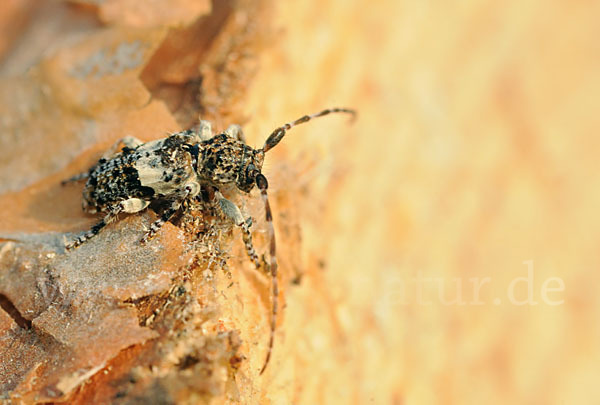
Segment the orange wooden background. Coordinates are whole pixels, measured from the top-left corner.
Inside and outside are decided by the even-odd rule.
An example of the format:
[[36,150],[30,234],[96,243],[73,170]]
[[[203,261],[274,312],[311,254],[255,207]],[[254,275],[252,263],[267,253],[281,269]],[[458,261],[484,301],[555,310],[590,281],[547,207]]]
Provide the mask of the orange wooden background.
[[[332,118],[298,130],[276,154],[290,161],[311,161],[311,204],[304,202],[302,221],[306,251],[326,257],[327,269],[312,268],[301,287],[289,291],[284,325],[285,347],[277,358],[282,364],[270,382],[291,403],[495,404],[591,404],[600,402],[599,254],[600,220],[599,132],[600,78],[600,4],[595,2],[517,1],[443,2],[421,1],[331,1],[321,2],[288,2],[277,4],[276,23],[281,29],[273,40],[276,50],[263,56],[264,64],[249,96],[248,111],[262,117],[249,123],[248,132],[266,134],[274,122],[329,105],[349,105],[360,110],[359,120],[351,127]],[[527,276],[531,268],[534,305],[515,305],[527,299]],[[297,354],[303,361],[286,360],[284,350]],[[472,283],[483,283],[477,300]],[[513,282],[514,300],[508,295]],[[545,282],[547,300],[541,294]]]
[[[280,317],[273,361],[263,378],[242,375],[238,383],[240,398],[248,403],[299,404],[508,404],[600,404],[600,305],[599,290],[600,180],[598,173],[600,81],[600,3],[589,1],[405,1],[328,0],[324,1],[275,2],[269,25],[274,26],[259,57],[259,69],[244,97],[245,131],[251,144],[260,145],[276,125],[328,106],[348,106],[359,110],[359,118],[351,125],[342,117],[328,117],[294,130],[268,157],[264,170],[271,185],[279,242],[284,309]],[[39,206],[52,217],[22,218],[17,210],[3,230],[36,230],[44,220],[49,230],[83,228],[91,221],[70,214],[80,203],[74,200],[63,207]],[[21,46],[14,59],[3,61],[3,78],[16,74],[20,60],[33,60]],[[253,321],[238,313],[237,326],[250,328]],[[263,359],[262,347],[249,359],[254,366]],[[304,273],[300,286],[289,283],[298,273]],[[31,153],[23,156],[23,167],[31,167]],[[254,331],[249,343],[260,339],[263,329]],[[162,118],[168,115],[166,107],[154,105]],[[59,174],[50,181],[58,185]]]

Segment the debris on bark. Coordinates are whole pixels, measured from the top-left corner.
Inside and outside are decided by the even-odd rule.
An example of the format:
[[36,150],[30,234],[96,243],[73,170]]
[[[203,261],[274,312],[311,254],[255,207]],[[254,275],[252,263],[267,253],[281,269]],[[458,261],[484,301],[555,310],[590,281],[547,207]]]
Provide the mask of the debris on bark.
[[[64,250],[64,240],[89,228],[98,218],[82,213],[79,185],[60,186],[60,181],[91,166],[111,143],[127,135],[147,141],[194,124],[201,113],[207,119],[241,119],[238,100],[255,69],[252,52],[260,46],[262,33],[250,22],[266,8],[259,2],[152,1],[140,9],[139,2],[81,1],[53,3],[55,13],[75,19],[93,14],[97,21],[73,33],[63,32],[48,51],[48,39],[36,37],[31,46],[38,46],[38,61],[14,77],[0,79],[0,105],[4,113],[0,125],[0,375],[0,399],[24,403],[60,402],[79,403],[128,403],[136,401],[163,403],[208,401],[214,397],[239,397],[235,374],[247,357],[248,342],[242,342],[237,322],[225,315],[219,300],[232,277],[227,268],[232,236],[231,226],[211,206],[192,206],[144,247],[138,241],[156,215],[150,210],[139,215],[124,216],[93,239],[70,253]],[[9,21],[11,14],[33,26],[45,24],[33,7],[12,7],[0,12],[0,19]],[[0,41],[0,57],[10,52],[9,40],[17,37],[18,26]],[[264,315],[253,309],[248,316],[268,316],[268,295]],[[255,355],[257,371],[264,351]],[[233,286],[230,298],[240,290]]]

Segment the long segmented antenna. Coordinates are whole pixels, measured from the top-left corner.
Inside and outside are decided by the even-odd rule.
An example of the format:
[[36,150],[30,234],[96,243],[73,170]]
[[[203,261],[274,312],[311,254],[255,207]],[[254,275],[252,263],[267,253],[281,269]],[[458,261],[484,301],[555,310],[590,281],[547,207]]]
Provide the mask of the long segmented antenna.
[[264,175],[259,174],[256,179],[256,183],[261,193],[261,195],[265,208],[265,217],[267,224],[270,240],[269,251],[270,259],[269,268],[272,279],[272,310],[270,326],[270,336],[267,355],[260,373],[261,376],[269,363],[274,342],[274,338],[276,327],[276,323],[278,311],[278,295],[279,297],[277,274],[278,265],[276,257],[276,244],[272,213],[270,206],[267,192],[268,186],[268,182]]
[[[270,259],[269,268],[272,280],[272,310],[270,326],[270,336],[266,358],[260,373],[261,376],[266,368],[270,360],[274,343],[275,334],[278,311],[278,300],[279,292],[277,276],[278,265],[276,255],[276,242],[272,214],[267,192],[268,186],[268,182],[264,175],[258,174],[255,180],[257,187],[260,191],[265,208],[265,216],[270,240],[269,251]],[[344,108],[333,108],[324,110],[318,113],[310,115],[306,115],[294,121],[275,129],[267,139],[261,151],[264,153],[276,146],[283,138],[288,130],[295,126],[309,121],[314,118],[320,117],[332,113],[348,113],[355,117],[356,111]]]
[[330,109],[326,109],[318,113],[310,115],[306,115],[292,122],[286,124],[280,127],[275,129],[267,139],[262,149],[263,152],[266,152],[271,149],[278,144],[285,135],[287,131],[293,127],[306,122],[310,121],[311,119],[327,115],[331,113],[348,113],[355,117],[356,115],[356,111],[351,109],[343,108],[332,108]]

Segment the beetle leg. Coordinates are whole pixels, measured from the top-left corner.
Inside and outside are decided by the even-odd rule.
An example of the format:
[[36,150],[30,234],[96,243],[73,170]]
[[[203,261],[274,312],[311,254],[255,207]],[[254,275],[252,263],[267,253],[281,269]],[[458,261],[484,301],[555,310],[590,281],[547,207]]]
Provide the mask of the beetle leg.
[[256,266],[258,268],[260,268],[260,263],[259,258],[254,248],[252,241],[252,236],[250,230],[252,223],[251,217],[245,220],[240,210],[234,203],[227,199],[217,190],[215,193],[219,206],[224,214],[237,226],[241,228],[242,232],[242,236],[247,253],[249,257]]
[[214,136],[213,135],[211,124],[209,121],[204,120],[200,120],[198,127],[197,134],[201,141],[205,141],[210,139]]
[[112,159],[116,155],[126,148],[131,149],[135,149],[144,142],[132,136],[127,136],[120,139],[111,146],[102,156],[103,159],[108,160]]
[[246,140],[243,132],[241,126],[236,124],[231,124],[223,133],[229,136],[246,144]]
[[69,183],[87,179],[89,176],[89,171],[81,173],[79,173],[67,179],[61,181],[61,185],[65,185]]
[[90,230],[83,234],[79,236],[71,242],[65,244],[65,249],[70,250],[78,247],[90,239],[96,236],[100,231],[102,229],[116,218],[119,213],[123,211],[122,204],[118,204],[109,208],[108,212],[102,220],[93,226]]
[[181,208],[183,203],[188,197],[197,195],[199,191],[200,187],[197,183],[191,183],[185,186],[185,191],[172,201],[170,206],[163,212],[159,219],[152,223],[148,232],[141,238],[141,243],[144,244],[154,237],[164,224],[172,218]]

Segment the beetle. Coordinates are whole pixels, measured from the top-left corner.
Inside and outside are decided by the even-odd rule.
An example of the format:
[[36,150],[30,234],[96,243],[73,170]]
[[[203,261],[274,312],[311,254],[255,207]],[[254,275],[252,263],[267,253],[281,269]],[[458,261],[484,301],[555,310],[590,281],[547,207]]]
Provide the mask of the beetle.
[[83,191],[83,210],[89,213],[103,212],[105,216],[89,230],[65,245],[67,251],[76,248],[95,236],[121,213],[133,214],[142,211],[155,201],[165,202],[166,207],[142,238],[141,243],[147,242],[178,212],[186,201],[197,197],[203,187],[211,188],[221,210],[229,220],[241,229],[246,252],[258,269],[262,264],[253,246],[250,229],[251,219],[246,220],[237,206],[222,195],[221,189],[234,185],[240,192],[248,193],[256,186],[260,192],[264,205],[269,241],[269,262],[265,264],[272,281],[272,307],[268,351],[260,375],[264,372],[269,362],[274,341],[278,308],[278,294],[276,245],[272,213],[267,193],[268,181],[261,171],[266,153],[278,144],[292,127],[331,113],[346,113],[355,116],[355,110],[344,108],[331,108],[312,115],[305,115],[274,130],[266,140],[262,148],[256,150],[247,144],[240,125],[232,125],[220,134],[213,135],[210,122],[202,120],[197,127],[172,134],[168,137],[144,143],[134,137],[126,137],[117,142],[98,162],[87,171],[62,182],[64,184],[75,181],[87,180]]

